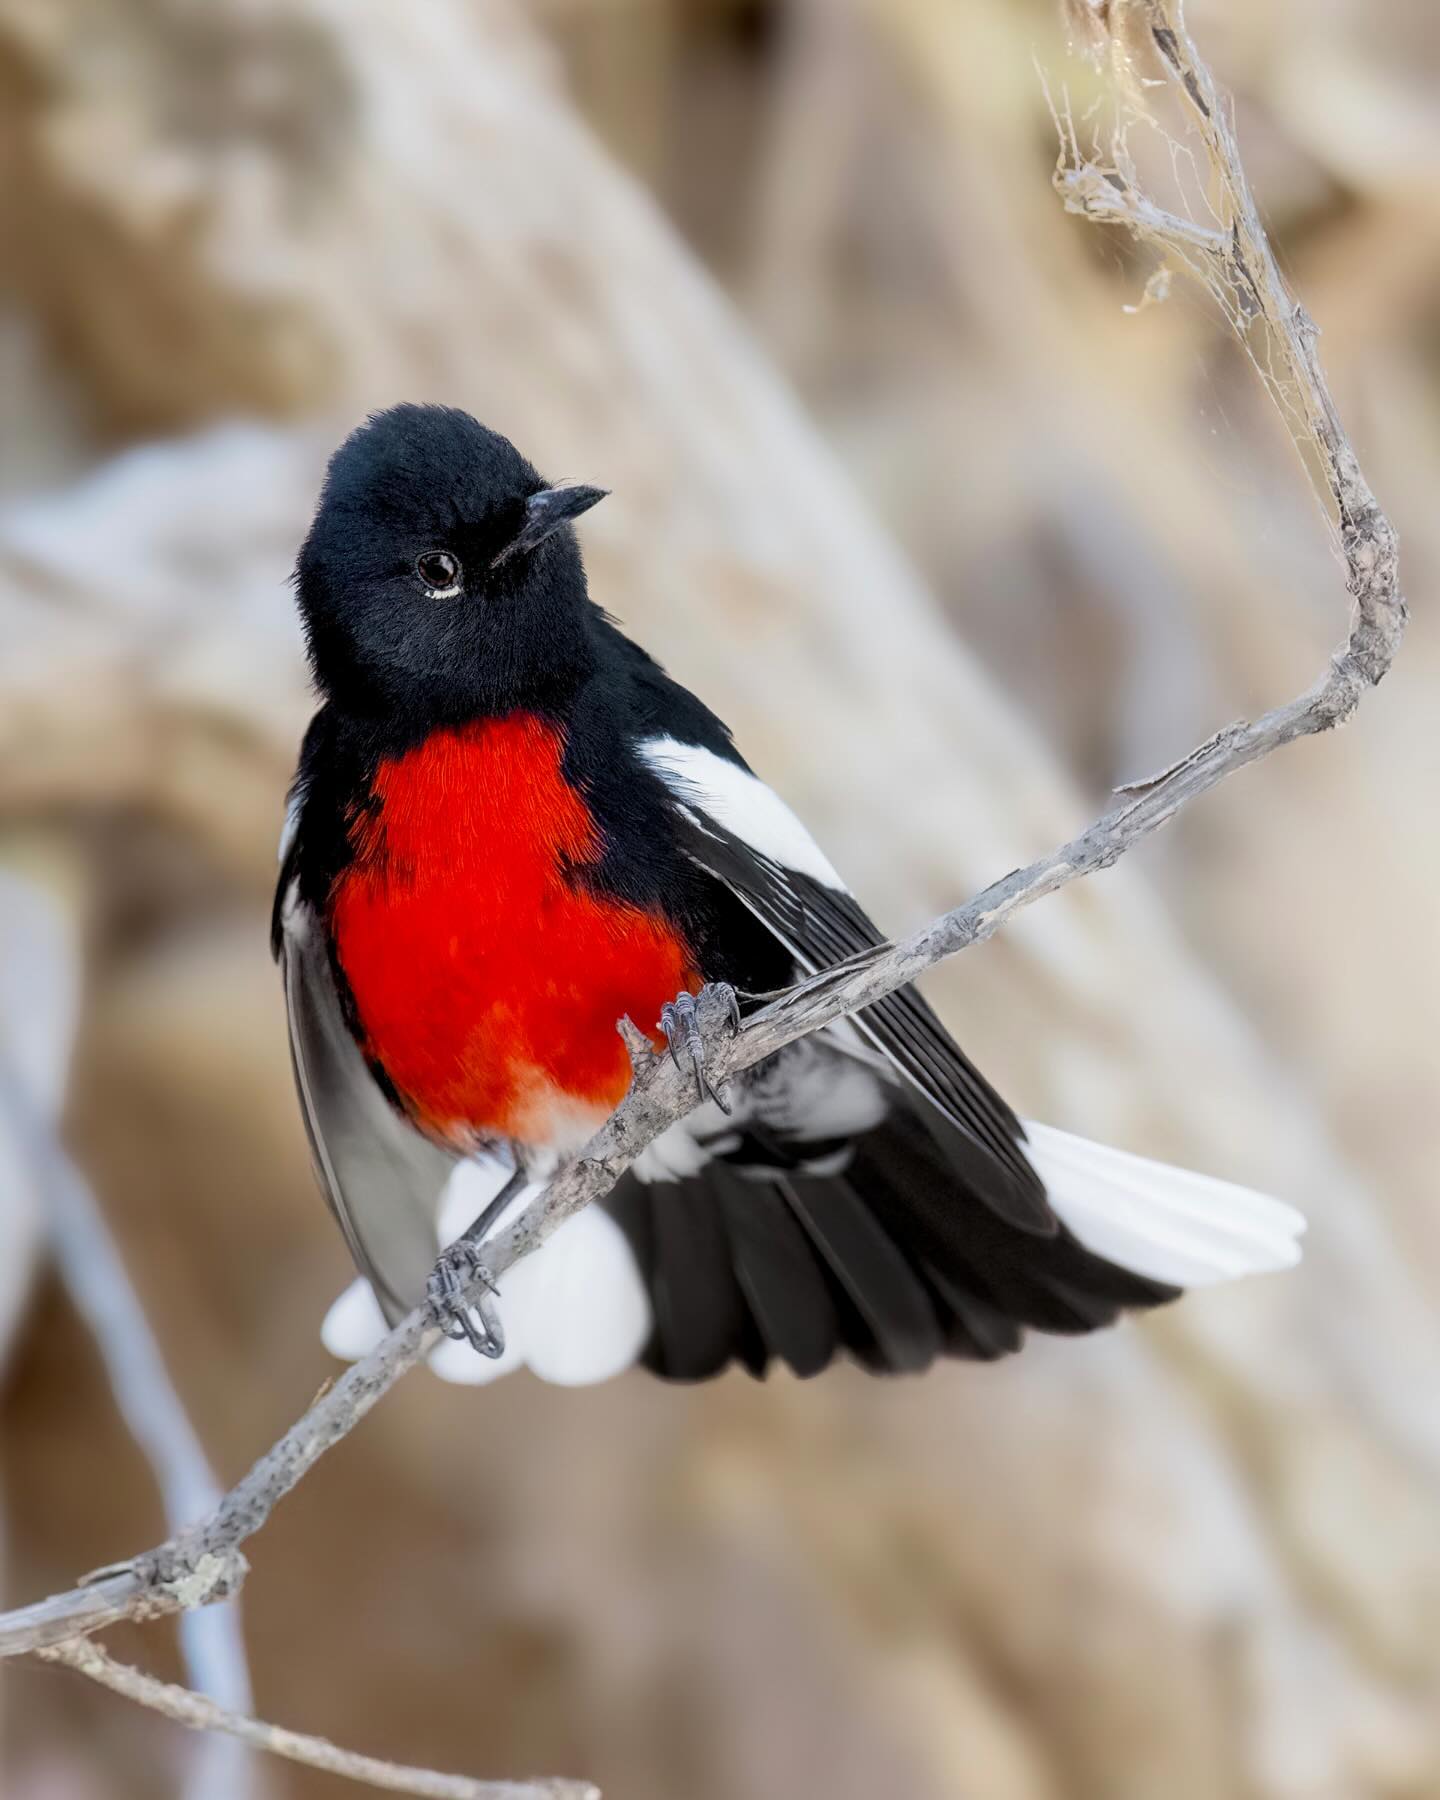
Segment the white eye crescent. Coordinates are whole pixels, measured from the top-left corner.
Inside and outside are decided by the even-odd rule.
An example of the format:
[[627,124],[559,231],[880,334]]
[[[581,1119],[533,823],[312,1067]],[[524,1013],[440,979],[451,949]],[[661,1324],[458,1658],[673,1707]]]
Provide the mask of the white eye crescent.
[[430,599],[446,599],[459,596],[463,590],[463,570],[459,559],[450,552],[438,549],[425,552],[416,559],[415,570]]

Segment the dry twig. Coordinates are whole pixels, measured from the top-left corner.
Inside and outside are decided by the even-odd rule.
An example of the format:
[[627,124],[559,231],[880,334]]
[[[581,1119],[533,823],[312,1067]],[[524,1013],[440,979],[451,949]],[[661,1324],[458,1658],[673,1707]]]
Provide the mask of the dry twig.
[[379,1789],[429,1800],[598,1800],[598,1792],[590,1783],[548,1779],[537,1781],[484,1781],[402,1765],[345,1750],[322,1738],[282,1728],[233,1711],[200,1694],[156,1678],[117,1661],[91,1640],[80,1637],[38,1652],[42,1659],[69,1667],[113,1691],[192,1729],[222,1733],[282,1758],[323,1771],[357,1780]]
[[[217,1504],[222,1491],[170,1375],[112,1233],[88,1183],[60,1143],[58,1118],[72,1049],[81,936],[68,912],[62,889],[9,873],[11,904],[6,910],[6,956],[26,959],[30,1006],[41,1009],[54,1036],[38,1067],[27,1067],[0,1045],[0,1131],[8,1132],[40,1192],[51,1253],[73,1305],[95,1339],[118,1410],[155,1476],[168,1529],[179,1529]],[[249,1669],[236,1604],[182,1614],[179,1634],[185,1669],[190,1683],[223,1705],[244,1712],[252,1703]],[[218,1737],[204,1740],[185,1780],[189,1800],[238,1799],[248,1791],[248,1752],[241,1743]],[[23,1016],[13,1003],[9,1023],[20,1030]],[[37,928],[46,919],[57,922],[51,933]],[[30,1062],[35,1063],[33,1031]]]
[[[52,1250],[68,1294],[96,1340],[119,1411],[157,1478],[168,1528],[175,1530],[218,1503],[221,1491],[176,1389],[103,1214],[80,1172],[53,1139],[40,1147],[46,1166],[47,1214]],[[248,1708],[252,1703],[250,1676],[237,1602],[181,1615],[181,1652],[188,1677],[217,1710]],[[219,1738],[208,1740],[186,1783],[186,1794],[196,1800],[219,1794],[238,1795],[247,1787],[244,1746]]]
[[[1066,120],[1057,185],[1069,208],[1156,240],[1210,285],[1277,398],[1298,449],[1319,448],[1355,612],[1349,634],[1321,677],[1303,694],[1252,722],[1233,723],[1165,771],[1122,790],[1116,806],[1051,854],[1003,877],[971,900],[899,943],[888,944],[775,995],[735,1036],[727,1035],[716,1007],[702,1008],[712,1076],[720,1081],[908,982],[937,962],[991,936],[1019,908],[1111,863],[1222,779],[1295,739],[1327,730],[1349,718],[1365,692],[1384,677],[1399,647],[1405,619],[1395,534],[1373,497],[1337,418],[1317,357],[1314,326],[1285,290],[1250,194],[1229,117],[1185,29],[1180,0],[1114,0],[1091,9],[1095,27],[1119,47],[1122,29],[1147,32],[1171,87],[1188,110],[1211,174],[1205,219],[1182,218],[1145,196],[1117,138],[1110,159],[1084,157]],[[335,1383],[200,1523],[156,1549],[72,1591],[0,1617],[0,1657],[35,1651],[126,1617],[143,1618],[205,1604],[236,1590],[246,1570],[241,1545],[263,1526],[274,1506],[437,1340],[437,1332],[417,1309]],[[636,1070],[629,1095],[573,1165],[562,1171],[513,1226],[486,1242],[484,1260],[500,1274],[581,1207],[604,1194],[646,1145],[691,1108],[693,1087],[627,1022],[622,1026]],[[1261,321],[1271,337],[1261,358],[1253,339]],[[76,1663],[85,1653],[66,1645],[65,1659]],[[1134,88],[1129,105],[1141,107],[1143,90]]]

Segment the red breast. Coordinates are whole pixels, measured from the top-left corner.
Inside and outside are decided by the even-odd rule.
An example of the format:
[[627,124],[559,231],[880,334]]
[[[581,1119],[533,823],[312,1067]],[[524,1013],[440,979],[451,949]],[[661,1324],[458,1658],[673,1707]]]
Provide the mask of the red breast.
[[353,859],[332,890],[329,917],[337,954],[356,1006],[366,1046],[422,1127],[457,1146],[490,1134],[561,1149],[575,1148],[623,1097],[630,1069],[615,1023],[625,1013],[652,1033],[664,1002],[700,984],[684,941],[663,919],[585,890],[566,871],[596,859],[602,846],[594,818],[562,773],[563,739],[559,730],[531,714],[431,732],[420,746],[377,766],[369,801],[350,821]]

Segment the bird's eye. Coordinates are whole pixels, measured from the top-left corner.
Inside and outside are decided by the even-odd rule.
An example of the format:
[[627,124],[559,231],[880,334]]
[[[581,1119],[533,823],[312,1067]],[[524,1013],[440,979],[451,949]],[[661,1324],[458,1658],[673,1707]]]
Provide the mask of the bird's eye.
[[429,597],[435,599],[456,597],[462,590],[462,565],[457,557],[445,550],[431,550],[416,558],[415,568],[417,575],[429,592]]

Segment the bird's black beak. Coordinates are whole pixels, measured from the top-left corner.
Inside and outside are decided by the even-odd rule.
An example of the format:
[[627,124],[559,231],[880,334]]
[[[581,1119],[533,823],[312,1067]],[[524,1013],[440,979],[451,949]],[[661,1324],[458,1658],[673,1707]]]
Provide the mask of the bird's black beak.
[[557,529],[587,511],[607,495],[610,490],[575,483],[545,489],[531,496],[526,503],[526,520],[516,537],[492,560],[491,568],[496,567],[518,554],[533,550]]

